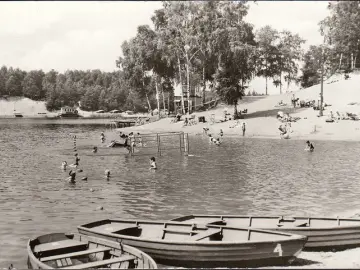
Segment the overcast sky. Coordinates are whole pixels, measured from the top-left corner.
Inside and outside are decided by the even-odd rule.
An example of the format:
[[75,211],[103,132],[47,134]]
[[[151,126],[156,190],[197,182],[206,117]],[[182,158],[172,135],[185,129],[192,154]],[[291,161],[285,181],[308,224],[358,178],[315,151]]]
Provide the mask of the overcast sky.
[[[108,2],[104,1],[98,2],[25,2],[17,1],[9,2],[3,0],[0,4],[0,66],[4,65],[16,67],[26,70],[36,69],[65,71],[67,69],[100,69],[106,71],[116,70],[115,61],[121,53],[121,47],[122,42],[134,36],[138,25],[151,24],[151,17],[154,11],[162,6],[161,2]],[[308,1],[269,2],[260,1],[251,5],[247,19],[257,28],[268,24],[279,30],[286,29],[297,33],[311,44],[321,44],[321,37],[318,32],[318,22],[328,14],[326,7],[328,2]]]

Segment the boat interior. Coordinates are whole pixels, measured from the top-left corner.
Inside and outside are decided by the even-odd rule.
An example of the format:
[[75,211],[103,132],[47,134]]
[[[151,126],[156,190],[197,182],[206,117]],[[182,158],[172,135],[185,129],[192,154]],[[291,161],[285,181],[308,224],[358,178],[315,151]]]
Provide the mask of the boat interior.
[[105,235],[110,234],[133,237],[151,240],[180,241],[202,242],[217,241],[235,242],[252,241],[260,241],[288,239],[292,236],[291,235],[278,232],[272,232],[253,229],[243,228],[223,227],[216,224],[205,226],[201,225],[176,222],[134,221],[124,220],[103,220],[80,226],[86,230]]
[[[97,239],[94,242],[92,237],[90,237],[74,234],[55,233],[53,234],[44,235],[30,241],[30,247],[34,256],[41,262],[52,268],[80,269],[89,268],[135,268],[138,264],[137,257],[124,251],[119,243],[107,245],[106,240]],[[119,247],[115,249],[114,244]]]
[[356,219],[330,218],[297,217],[274,216],[270,217],[253,216],[231,216],[192,215],[188,216],[185,216],[173,219],[172,221],[188,223],[194,223],[216,225],[222,226],[241,227],[270,228],[289,228],[300,227],[323,228],[331,228],[341,226],[360,226],[360,220]]

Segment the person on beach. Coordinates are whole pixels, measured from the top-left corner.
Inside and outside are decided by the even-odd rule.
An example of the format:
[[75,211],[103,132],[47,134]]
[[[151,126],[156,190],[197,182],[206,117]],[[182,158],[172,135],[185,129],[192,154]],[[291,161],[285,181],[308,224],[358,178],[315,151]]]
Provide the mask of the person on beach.
[[313,152],[314,151],[314,147],[312,143],[309,141],[306,142],[307,148],[306,146],[305,151],[308,151]]
[[61,169],[62,167],[62,170],[66,170],[67,168],[67,163],[68,162],[64,161],[62,163]]
[[224,130],[220,129],[220,133],[219,134],[221,138],[223,135],[223,131]]
[[245,122],[241,122],[243,123],[241,124],[243,136],[245,136],[246,128],[246,123]]
[[105,136],[103,132],[101,132],[101,142],[104,143],[105,141]]
[[151,157],[150,160],[150,169],[156,170],[157,169],[156,160],[155,162],[155,157]]
[[97,153],[98,148],[95,146],[93,147],[93,151],[91,152],[96,153]]
[[110,178],[110,170],[105,170],[105,176],[108,181]]

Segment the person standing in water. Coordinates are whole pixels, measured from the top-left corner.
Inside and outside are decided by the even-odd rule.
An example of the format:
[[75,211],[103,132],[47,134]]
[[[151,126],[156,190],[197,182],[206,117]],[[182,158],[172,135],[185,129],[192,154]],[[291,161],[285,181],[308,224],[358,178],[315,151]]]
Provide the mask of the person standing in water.
[[306,142],[307,146],[305,149],[307,151],[313,152],[314,150],[314,148],[313,144],[309,141]]
[[75,179],[76,177],[76,172],[75,172],[71,170],[69,171],[69,175],[68,182],[71,183],[76,183]]
[[103,132],[101,132],[101,142],[104,143],[105,141],[105,136]]
[[246,128],[246,123],[244,122],[243,121],[241,125],[242,129],[242,133],[244,137],[245,136]]
[[150,160],[150,169],[155,169],[153,170],[157,169],[156,160],[155,162],[155,157],[151,157]]

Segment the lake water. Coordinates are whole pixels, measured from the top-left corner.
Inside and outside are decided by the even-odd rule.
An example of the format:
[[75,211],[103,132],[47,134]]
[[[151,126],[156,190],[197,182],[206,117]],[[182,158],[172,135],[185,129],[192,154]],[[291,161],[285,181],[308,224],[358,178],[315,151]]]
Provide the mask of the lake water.
[[[100,132],[105,130],[105,123],[110,120],[53,120],[1,119],[0,124],[0,218],[0,268],[8,267],[12,262],[16,268],[26,268],[26,244],[28,239],[47,233],[76,231],[76,226],[95,220],[112,217],[168,219],[181,215],[194,213],[223,214],[331,215],[349,215],[360,212],[360,162],[360,142],[315,141],[315,153],[304,152],[305,142],[292,140],[271,140],[225,137],[221,146],[210,144],[205,136],[190,136],[190,157],[182,156],[178,150],[163,151],[162,155],[157,157],[158,171],[149,171],[149,155],[142,155],[142,150],[135,156],[129,156],[123,149],[103,147],[100,141]],[[70,184],[65,181],[68,172],[63,172],[60,167],[63,160],[74,163],[73,134],[77,134],[77,147],[80,158],[80,167],[85,172],[77,174],[77,184]],[[114,132],[106,130],[107,140],[119,137]],[[108,182],[103,175],[106,168],[112,172]],[[99,146],[98,154],[93,154],[91,150],[94,145]],[[87,182],[79,180],[85,175],[89,178]],[[156,149],[148,149],[148,154],[156,153]],[[97,210],[100,205],[105,210]]]

